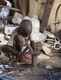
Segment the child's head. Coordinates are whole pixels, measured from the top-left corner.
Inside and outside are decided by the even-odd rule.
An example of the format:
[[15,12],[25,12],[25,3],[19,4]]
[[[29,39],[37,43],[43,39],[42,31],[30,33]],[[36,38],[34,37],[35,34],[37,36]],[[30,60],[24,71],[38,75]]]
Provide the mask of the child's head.
[[19,29],[19,33],[23,35],[25,37],[27,37],[32,31],[32,25],[30,21],[28,20],[22,20],[22,22],[20,24]]

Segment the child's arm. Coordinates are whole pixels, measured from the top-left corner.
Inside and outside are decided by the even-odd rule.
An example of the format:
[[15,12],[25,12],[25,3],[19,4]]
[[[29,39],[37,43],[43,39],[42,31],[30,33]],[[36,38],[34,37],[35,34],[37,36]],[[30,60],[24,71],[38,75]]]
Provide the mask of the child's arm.
[[16,56],[20,53],[18,51],[13,49],[13,47],[7,45],[6,44],[5,49],[13,55],[17,55]]
[[16,57],[21,57],[22,53],[21,52],[23,43],[22,40],[22,36],[18,35],[15,36],[16,45],[14,46],[16,46],[16,50],[12,48],[14,47],[12,46],[7,45],[6,44],[5,49],[11,53],[13,55],[18,56]]
[[22,51],[23,41],[23,36],[19,34],[17,34],[14,38],[16,42],[16,47],[17,51],[21,52]]

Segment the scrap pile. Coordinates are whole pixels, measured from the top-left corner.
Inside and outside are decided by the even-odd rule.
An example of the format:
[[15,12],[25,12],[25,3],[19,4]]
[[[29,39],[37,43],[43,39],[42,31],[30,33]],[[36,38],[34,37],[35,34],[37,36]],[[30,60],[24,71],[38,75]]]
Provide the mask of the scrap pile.
[[42,77],[43,75],[45,79],[43,80],[60,80],[61,78],[61,72],[57,72],[53,71],[54,72],[47,72],[43,74],[41,74]]

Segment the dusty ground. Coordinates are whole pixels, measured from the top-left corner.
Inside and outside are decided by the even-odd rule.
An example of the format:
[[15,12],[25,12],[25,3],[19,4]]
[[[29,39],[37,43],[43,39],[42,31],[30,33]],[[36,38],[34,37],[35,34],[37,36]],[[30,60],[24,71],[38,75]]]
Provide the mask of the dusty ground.
[[[15,77],[16,79],[17,80],[45,80],[43,76],[41,76],[41,73],[49,72],[54,71],[60,71],[61,69],[60,70],[61,66],[61,54],[57,54],[59,53],[55,54],[55,55],[51,57],[44,54],[42,54],[40,55],[40,59],[38,61],[38,67],[31,67],[31,65],[21,65],[19,66],[24,68],[24,70],[20,70],[20,73],[18,68],[18,70],[14,70],[16,71],[12,74],[10,74],[10,75]],[[9,59],[5,57],[3,53],[0,55],[0,62],[4,63],[9,60]],[[46,69],[45,65],[46,66],[49,65],[53,67],[53,69]],[[16,75],[19,73],[15,73],[18,71],[20,74],[21,75]],[[7,71],[6,73],[8,73]],[[2,56],[3,56],[3,57],[2,58]],[[58,69],[57,70],[57,68],[58,68]]]

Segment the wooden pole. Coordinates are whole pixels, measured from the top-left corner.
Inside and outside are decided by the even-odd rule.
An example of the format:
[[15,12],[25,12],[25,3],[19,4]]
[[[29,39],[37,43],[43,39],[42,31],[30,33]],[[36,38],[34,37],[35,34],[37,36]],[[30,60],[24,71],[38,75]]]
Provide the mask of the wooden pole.
[[[53,4],[55,0],[47,0],[45,6],[42,18],[41,26],[40,31],[42,32],[46,29],[48,22],[49,17]],[[53,14],[52,13],[52,15],[53,15]]]

